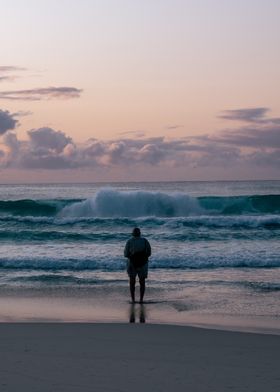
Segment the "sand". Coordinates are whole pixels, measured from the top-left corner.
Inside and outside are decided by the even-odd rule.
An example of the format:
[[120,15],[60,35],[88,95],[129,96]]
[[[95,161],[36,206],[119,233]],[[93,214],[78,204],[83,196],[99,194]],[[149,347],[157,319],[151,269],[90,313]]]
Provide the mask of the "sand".
[[198,392],[241,391],[280,392],[280,336],[238,332],[220,331],[181,326],[133,324],[47,323],[1,323],[0,328],[0,392],[15,392],[106,391],[145,391]]

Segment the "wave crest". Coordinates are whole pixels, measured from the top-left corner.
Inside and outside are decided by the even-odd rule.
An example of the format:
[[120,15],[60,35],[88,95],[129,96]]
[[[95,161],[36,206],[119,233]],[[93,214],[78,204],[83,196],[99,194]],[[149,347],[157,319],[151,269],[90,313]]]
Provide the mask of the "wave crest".
[[234,216],[256,214],[254,215],[280,214],[280,195],[219,196],[213,196],[193,197],[181,192],[166,193],[162,192],[134,191],[119,191],[109,188],[105,188],[98,191],[93,197],[86,199],[19,200],[13,201],[0,201],[0,219],[5,216],[39,218],[37,217],[64,219],[71,218],[126,218],[156,217],[168,218],[200,216],[206,215],[217,216]]
[[199,216],[207,214],[214,215],[232,215],[255,214],[276,214],[280,213],[280,195],[272,195],[230,196],[226,197],[220,196],[193,197],[182,193],[170,193],[139,191],[122,192],[111,189],[102,189],[93,197],[64,207],[59,214],[60,217],[144,217],[152,216],[157,217],[176,217]]
[[60,212],[59,217],[95,217],[138,217],[145,216],[168,217],[187,216],[193,214],[198,214],[202,212],[197,199],[182,193],[169,193],[138,191],[116,191],[112,189],[101,189],[95,196],[84,201],[67,206]]

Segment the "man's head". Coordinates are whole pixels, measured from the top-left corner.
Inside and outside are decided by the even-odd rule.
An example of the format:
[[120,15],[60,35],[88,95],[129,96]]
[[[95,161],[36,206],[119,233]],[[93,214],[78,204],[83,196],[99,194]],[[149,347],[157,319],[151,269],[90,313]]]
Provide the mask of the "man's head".
[[137,227],[135,227],[132,232],[132,236],[136,237],[140,237],[141,236],[141,232],[139,228]]

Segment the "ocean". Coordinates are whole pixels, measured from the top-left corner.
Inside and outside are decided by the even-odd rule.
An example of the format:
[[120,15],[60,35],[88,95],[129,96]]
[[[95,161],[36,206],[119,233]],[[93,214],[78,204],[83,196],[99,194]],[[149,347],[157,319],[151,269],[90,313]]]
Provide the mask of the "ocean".
[[[123,248],[133,228],[137,225],[152,245],[152,256],[149,262],[149,278],[147,284],[146,301],[149,322],[161,322],[198,323],[207,320],[220,324],[225,320],[250,320],[250,326],[280,329],[280,181],[229,181],[225,182],[184,182],[75,184],[0,185],[0,320],[50,320],[54,319],[79,320],[98,320],[96,308],[102,303],[103,318],[121,321],[125,314],[115,310],[123,303],[128,304],[129,296]],[[19,304],[23,298],[43,298],[52,298],[51,305],[45,313],[42,305],[36,310],[23,312]],[[54,312],[57,298],[80,298],[76,306],[76,313]]]

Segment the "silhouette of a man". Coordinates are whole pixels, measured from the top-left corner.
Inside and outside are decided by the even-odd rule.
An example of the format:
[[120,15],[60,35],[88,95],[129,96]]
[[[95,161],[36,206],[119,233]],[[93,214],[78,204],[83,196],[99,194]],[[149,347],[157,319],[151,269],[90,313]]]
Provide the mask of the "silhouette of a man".
[[137,227],[132,230],[132,236],[127,242],[124,251],[124,257],[128,258],[127,267],[127,272],[129,277],[130,285],[130,291],[132,303],[135,303],[135,290],[136,278],[138,275],[140,286],[140,303],[144,303],[143,302],[145,291],[145,281],[148,276],[148,259],[151,254],[151,247],[149,241],[145,238],[141,236],[141,230]]

